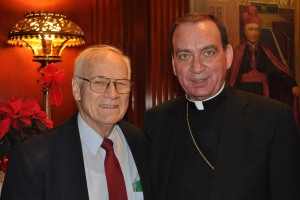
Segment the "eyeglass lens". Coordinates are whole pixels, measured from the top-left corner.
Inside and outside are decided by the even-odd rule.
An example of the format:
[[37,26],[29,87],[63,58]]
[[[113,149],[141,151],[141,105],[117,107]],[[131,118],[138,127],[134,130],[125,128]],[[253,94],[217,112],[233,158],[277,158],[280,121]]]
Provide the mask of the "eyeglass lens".
[[[111,83],[111,79],[108,78],[96,77],[91,80],[91,90],[92,90],[96,92],[104,92],[109,86],[110,81]],[[116,89],[118,93],[129,93],[131,89],[131,84],[130,80],[124,79],[115,79],[115,81],[113,82]]]

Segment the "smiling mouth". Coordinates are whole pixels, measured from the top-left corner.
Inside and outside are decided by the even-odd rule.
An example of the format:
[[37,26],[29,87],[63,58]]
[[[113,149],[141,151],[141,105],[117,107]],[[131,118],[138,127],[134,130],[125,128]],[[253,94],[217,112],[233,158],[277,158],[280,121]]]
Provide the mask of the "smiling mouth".
[[208,79],[206,77],[205,79],[197,80],[193,80],[193,82],[198,83],[202,83]]
[[110,105],[106,104],[103,104],[99,105],[100,107],[105,108],[118,108],[118,105]]
[[206,78],[204,79],[196,80],[192,80],[192,84],[196,87],[205,87],[203,86],[207,85],[208,81],[207,83],[208,79]]

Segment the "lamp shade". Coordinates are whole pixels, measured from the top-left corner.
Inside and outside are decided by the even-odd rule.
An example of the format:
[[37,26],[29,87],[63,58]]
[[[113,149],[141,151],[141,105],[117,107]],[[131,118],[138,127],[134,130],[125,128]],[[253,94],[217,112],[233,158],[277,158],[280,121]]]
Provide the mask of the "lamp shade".
[[46,13],[38,12],[36,13],[32,12],[25,14],[26,18],[17,23],[9,32],[8,37],[8,43],[12,45],[27,46],[31,48],[34,54],[34,61],[44,61],[57,62],[61,61],[61,54],[63,50],[66,46],[77,46],[85,44],[85,39],[84,34],[82,30],[78,25],[71,21],[67,19],[66,15],[56,13],[44,12]]

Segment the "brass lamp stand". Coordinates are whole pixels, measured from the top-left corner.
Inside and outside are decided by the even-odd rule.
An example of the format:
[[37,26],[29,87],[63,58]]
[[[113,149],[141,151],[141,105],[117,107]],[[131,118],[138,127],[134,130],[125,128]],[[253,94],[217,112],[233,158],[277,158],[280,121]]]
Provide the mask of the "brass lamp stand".
[[[42,89],[43,95],[43,109],[47,114],[48,115],[47,118],[51,119],[51,113],[50,96],[49,98],[50,92],[50,86],[49,86]],[[48,65],[48,64],[57,62],[61,62],[61,57],[54,58],[52,57],[34,56],[34,57],[33,61],[41,63],[41,65],[38,69],[38,71],[39,71]]]

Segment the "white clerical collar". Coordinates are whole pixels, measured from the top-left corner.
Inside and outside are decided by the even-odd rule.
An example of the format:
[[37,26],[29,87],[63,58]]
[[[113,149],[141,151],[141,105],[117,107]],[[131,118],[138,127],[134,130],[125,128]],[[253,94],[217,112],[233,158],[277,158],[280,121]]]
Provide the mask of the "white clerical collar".
[[198,110],[204,110],[203,102],[206,101],[207,101],[214,98],[220,94],[223,90],[225,85],[225,82],[222,87],[218,92],[219,93],[217,93],[213,96],[209,98],[202,101],[196,101],[190,100],[187,94],[186,95],[187,100],[191,101],[189,102],[194,102],[196,107],[197,107]]
[[254,43],[247,42],[247,44],[253,47],[256,47],[258,44],[258,42],[253,44]]

